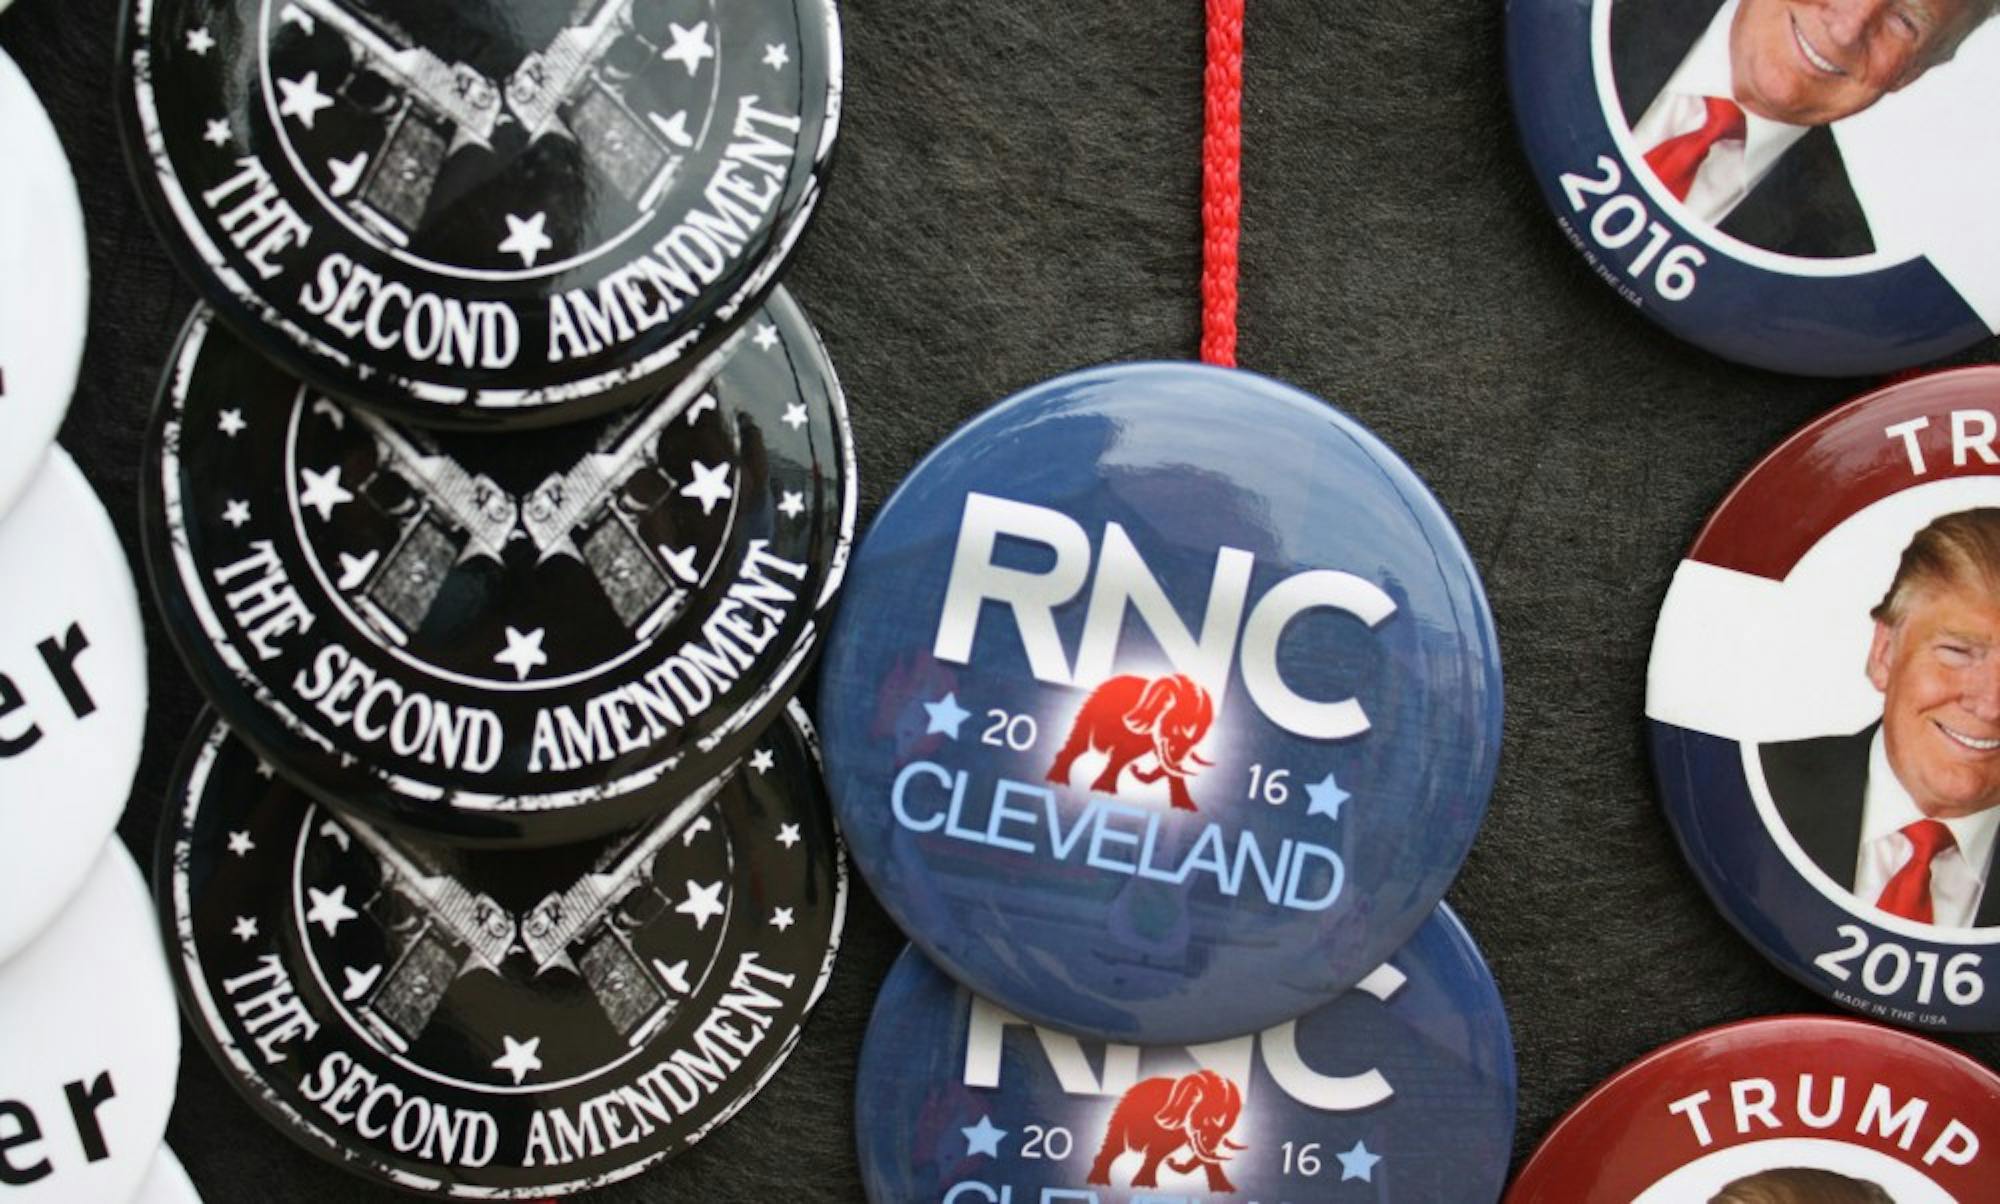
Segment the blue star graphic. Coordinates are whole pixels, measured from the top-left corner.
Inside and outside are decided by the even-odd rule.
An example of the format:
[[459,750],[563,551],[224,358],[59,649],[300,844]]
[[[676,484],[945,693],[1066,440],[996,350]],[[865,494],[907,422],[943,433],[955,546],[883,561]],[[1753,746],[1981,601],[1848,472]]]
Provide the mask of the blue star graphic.
[[1363,1142],[1358,1140],[1355,1146],[1349,1151],[1335,1154],[1342,1167],[1341,1182],[1356,1178],[1372,1184],[1372,1171],[1375,1165],[1381,1161],[1381,1157],[1369,1152]]
[[1341,806],[1352,797],[1350,793],[1343,790],[1336,784],[1333,774],[1329,772],[1321,781],[1307,785],[1306,790],[1309,797],[1308,816],[1324,815],[1335,821],[1339,820]]
[[947,693],[941,701],[922,704],[928,716],[927,734],[942,733],[954,740],[959,738],[961,724],[971,714],[959,705],[953,693]]
[[978,1155],[999,1156],[999,1142],[1007,1135],[1008,1131],[995,1127],[988,1116],[982,1116],[979,1124],[961,1129],[968,1141],[968,1157]]

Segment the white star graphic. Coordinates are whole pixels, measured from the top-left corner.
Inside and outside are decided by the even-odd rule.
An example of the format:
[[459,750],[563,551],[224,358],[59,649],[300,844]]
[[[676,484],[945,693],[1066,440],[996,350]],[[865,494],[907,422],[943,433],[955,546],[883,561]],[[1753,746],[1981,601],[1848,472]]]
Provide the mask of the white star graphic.
[[698,550],[695,546],[677,550],[661,543],[657,549],[674,574],[684,582],[693,583],[699,580],[695,559]]
[[673,144],[685,149],[693,146],[694,140],[687,130],[688,113],[684,110],[675,112],[671,118],[665,118],[656,112],[649,112],[648,117],[660,134]]
[[329,937],[335,935],[341,924],[358,916],[357,912],[345,903],[345,888],[342,884],[329,893],[313,888],[307,888],[312,902],[306,916],[307,923],[319,923]]
[[518,254],[524,267],[532,267],[541,253],[554,245],[545,232],[546,212],[537,212],[532,217],[524,219],[511,214],[504,215],[509,231],[507,238],[498,245],[498,252]]
[[776,908],[773,913],[770,921],[771,925],[782,932],[787,931],[795,924],[792,908]]
[[205,141],[214,146],[220,147],[230,140],[231,135],[229,126],[226,120],[220,119],[206,121],[203,137]]
[[792,403],[787,408],[782,418],[783,423],[796,430],[807,424],[808,419],[806,407],[803,403]]
[[662,60],[682,62],[687,68],[690,76],[697,74],[701,61],[714,55],[714,51],[707,43],[708,25],[704,20],[691,28],[684,27],[676,23],[670,23],[669,33],[673,44],[661,54]]
[[776,840],[788,849],[797,844],[801,839],[798,826],[795,822],[782,825]]
[[246,916],[239,916],[232,927],[232,932],[239,940],[247,942],[255,937],[259,931],[255,918]]
[[222,519],[234,528],[240,528],[250,520],[250,510],[247,502],[240,499],[230,501],[225,507]]
[[778,346],[779,340],[778,332],[774,324],[764,323],[758,326],[752,340],[761,350],[773,350]]
[[788,517],[797,518],[805,508],[803,497],[801,493],[796,491],[785,491],[777,509]]
[[272,766],[260,760],[255,771],[258,776],[269,781],[274,778],[274,770]]
[[690,916],[695,920],[698,930],[704,930],[709,919],[723,914],[726,909],[720,898],[723,883],[718,881],[702,887],[691,880],[687,882],[688,898],[675,907],[675,911]]
[[765,64],[775,70],[782,70],[789,62],[789,57],[786,45],[781,44],[767,44],[766,50],[762,60]]
[[283,96],[279,106],[280,115],[293,117],[308,130],[313,130],[316,114],[333,105],[332,99],[319,90],[317,72],[313,70],[298,80],[279,79],[276,83]]
[[529,632],[522,632],[509,625],[504,632],[508,647],[493,658],[496,662],[514,669],[518,680],[525,680],[534,669],[548,663],[548,658],[543,649],[545,628],[537,628]]
[[204,25],[189,31],[186,37],[185,45],[188,50],[196,55],[205,57],[208,52],[215,44],[215,40]]
[[337,584],[341,590],[348,591],[359,587],[367,578],[372,571],[380,555],[379,551],[370,551],[365,557],[356,557],[344,551],[338,553],[340,572]]
[[304,507],[316,509],[322,521],[330,520],[332,511],[338,506],[352,500],[354,495],[340,484],[341,467],[337,466],[319,473],[302,467],[303,490],[299,495],[299,503]]
[[248,832],[243,830],[232,831],[228,838],[228,849],[231,854],[240,857],[246,855],[256,847]]
[[491,1063],[493,1068],[503,1070],[511,1074],[516,1085],[521,1084],[529,1072],[542,1070],[543,1063],[537,1055],[540,1039],[536,1037],[524,1042],[503,1034],[505,1053]]
[[687,978],[688,961],[683,959],[670,966],[656,958],[653,961],[653,967],[660,980],[670,987],[677,993],[684,996],[690,992],[690,985]]
[[752,769],[761,774],[767,772],[774,767],[774,756],[769,749],[759,749],[752,757],[749,763]]
[[224,434],[232,438],[247,428],[247,424],[240,409],[227,409],[220,412],[218,423],[218,429]]
[[695,479],[680,489],[680,495],[701,501],[704,516],[710,514],[716,505],[732,497],[733,489],[728,483],[729,465],[727,461],[712,467],[697,461],[691,461],[691,468]]
[[961,724],[971,713],[960,706],[953,691],[937,702],[922,704],[927,714],[926,734],[944,734],[955,740],[959,738]]

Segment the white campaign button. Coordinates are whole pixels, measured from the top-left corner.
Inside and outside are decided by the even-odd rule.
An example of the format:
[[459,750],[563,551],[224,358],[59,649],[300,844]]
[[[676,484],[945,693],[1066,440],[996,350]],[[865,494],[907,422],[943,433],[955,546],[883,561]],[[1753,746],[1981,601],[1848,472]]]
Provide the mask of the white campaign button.
[[25,77],[5,54],[0,52],[0,163],[6,164],[6,186],[0,189],[0,514],[4,514],[32,478],[67,409],[76,382],[86,331],[88,280],[84,225],[76,188],[60,142]]
[[87,882],[60,917],[0,970],[0,1194],[11,1204],[129,1201],[154,1165],[173,1098],[180,1038],[175,1002],[146,885],[128,853],[115,840],[106,846]]
[[143,638],[134,583],[110,519],[73,461],[59,447],[51,451],[39,476],[0,524],[0,964],[34,937],[78,887],[96,860],[127,801],[141,747],[147,692]]
[[168,1147],[162,1145],[159,1150],[150,1171],[131,1204],[201,1204],[201,1198],[188,1176]]

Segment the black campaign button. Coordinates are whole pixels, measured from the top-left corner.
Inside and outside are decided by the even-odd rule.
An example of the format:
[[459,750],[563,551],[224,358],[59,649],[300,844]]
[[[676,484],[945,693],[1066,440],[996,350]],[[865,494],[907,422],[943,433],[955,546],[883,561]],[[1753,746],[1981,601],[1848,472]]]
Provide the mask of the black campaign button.
[[831,0],[701,0],[672,9],[621,0],[563,6],[499,0],[416,9],[354,0],[170,0],[127,5],[121,76],[128,147],[139,187],[170,247],[212,304],[261,350],[317,386],[419,422],[565,421],[634,400],[685,372],[756,310],[815,208],[837,125],[841,79],[838,20]]
[[282,1132],[343,1168],[398,1187],[464,1197],[523,1198],[583,1190],[624,1178],[690,1145],[742,1107],[781,1066],[829,975],[844,918],[845,874],[808,731],[796,709],[740,768],[634,830],[577,845],[541,850],[459,851],[328,811],[265,772],[252,751],[218,723],[198,730],[184,757],[160,845],[159,900],[188,1021],[232,1083]]
[[1932,360],[1985,340],[2000,328],[2000,249],[1989,218],[2000,201],[2000,167],[1988,121],[2000,92],[2000,29],[1981,0],[1942,0],[1921,24],[1902,14],[1851,22],[1829,6],[1796,6],[1773,0],[1673,0],[1645,4],[1595,0],[1516,0],[1508,5],[1508,60],[1513,107],[1532,171],[1567,240],[1623,299],[1681,338],[1736,361],[1781,371],[1834,377],[1885,372]]
[[739,340],[676,390],[614,417],[529,433],[427,434],[335,402],[286,375],[199,314],[185,332],[152,426],[144,530],[152,581],[182,654],[225,717],[281,771],[314,795],[456,839],[535,843],[580,839],[634,823],[713,778],[773,717],[812,659],[820,611],[834,593],[852,525],[853,485],[844,409],[830,365],[803,314],[780,292]]

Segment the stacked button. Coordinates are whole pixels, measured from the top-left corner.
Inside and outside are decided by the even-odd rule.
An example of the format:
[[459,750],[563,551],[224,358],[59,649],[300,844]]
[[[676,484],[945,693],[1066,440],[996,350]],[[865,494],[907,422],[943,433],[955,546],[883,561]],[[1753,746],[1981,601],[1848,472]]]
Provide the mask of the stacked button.
[[149,1199],[191,1201],[192,1190],[176,1197],[162,1140],[174,1094],[180,1043],[171,987],[153,930],[143,879],[115,833],[138,767],[147,703],[146,659],[137,593],[112,521],[77,465],[53,440],[71,401],[83,349],[88,289],[83,219],[68,162],[40,104],[13,62],[0,54],[0,154],[10,173],[0,197],[0,604],[0,979],[0,1186],[21,1202]]
[[1725,916],[1783,970],[1839,1005],[1891,1024],[1974,1031],[2000,1030],[2000,991],[1990,959],[2000,938],[2000,892],[1991,884],[2000,822],[2000,460],[1991,449],[2000,403],[2000,368],[1978,367],[1919,376],[1859,398],[1805,427],[1757,464],[1716,511],[1679,567],[1662,609],[1649,672],[1647,714],[1661,799],[1694,871]]
[[185,1012],[225,1075],[277,1128],[350,1171],[401,1188],[467,1197],[545,1198],[626,1178],[696,1141],[753,1097],[791,1049],[829,973],[844,918],[844,867],[805,714],[788,704],[814,660],[852,536],[856,481],[843,398],[819,337],[777,280],[818,201],[840,113],[840,29],[830,0],[460,6],[427,14],[344,0],[185,0],[130,7],[119,56],[133,173],[170,250],[204,296],[167,366],[149,433],[141,518],[147,567],[173,643],[218,714],[191,736],[160,840],[156,896]]
[[[1492,1199],[1499,1191],[1512,1124],[1511,1051],[1490,977],[1454,921],[1432,918],[1484,815],[1498,758],[1501,691],[1494,631],[1474,566],[1443,508],[1404,463],[1364,428],[1319,400],[1259,376],[1193,365],[1139,364],[1088,370],[1035,387],[978,416],[928,456],[885,504],[858,551],[819,693],[834,806],[862,874],[915,946],[879,1004],[859,1098],[863,1160],[873,1200],[1005,1199],[1004,1190],[1088,1191],[1086,1184],[1316,1198],[1357,1177],[1418,1200]],[[1392,1056],[1392,1039],[1360,1039],[1392,979],[1446,956],[1418,935],[1429,920],[1461,974],[1432,1001],[1474,1017],[1477,1070],[1439,1045],[1408,1041],[1406,1107],[1353,1128],[1352,1145],[1328,1146],[1343,1101],[1367,1096],[1365,1058]],[[960,1069],[999,1050],[967,1035],[966,1015],[1000,1017],[1075,1056],[1023,1057],[1009,1081]],[[1461,1170],[1440,1178],[1434,1129],[1456,1107],[1471,1119]],[[1134,1079],[1137,1049],[1168,1050],[1175,1072]],[[1076,1041],[1113,1042],[1100,1079]],[[1274,1063],[1252,1078],[1244,1064],[1259,1032]],[[1313,1094],[1340,1066],[1356,1093]]]

